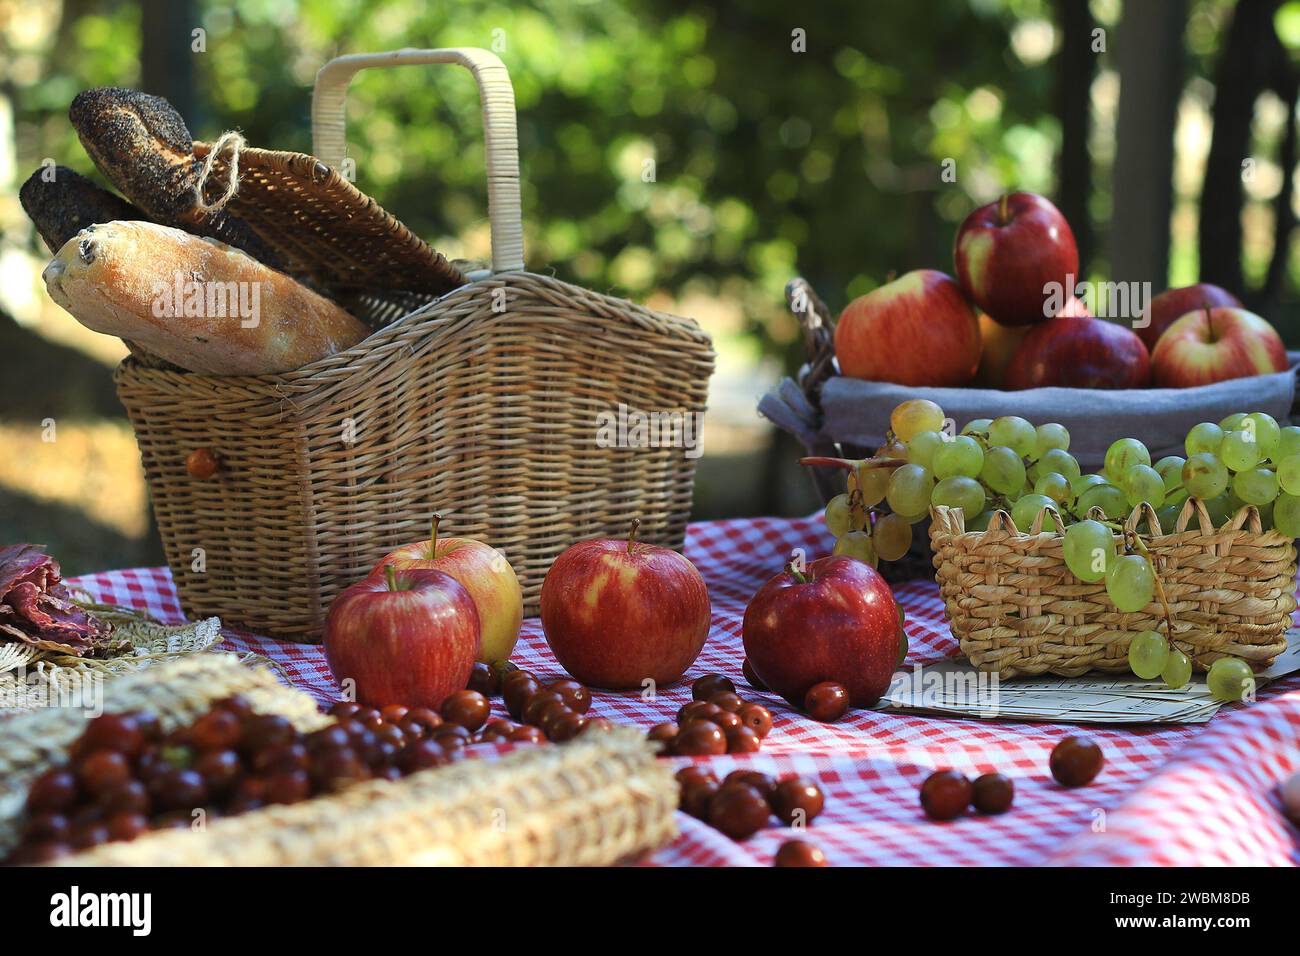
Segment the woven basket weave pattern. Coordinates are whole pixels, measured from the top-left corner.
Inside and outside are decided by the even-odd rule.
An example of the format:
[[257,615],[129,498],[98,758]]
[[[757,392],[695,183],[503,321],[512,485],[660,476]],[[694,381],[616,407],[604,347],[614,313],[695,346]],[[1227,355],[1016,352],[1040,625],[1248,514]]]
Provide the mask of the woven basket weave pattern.
[[429,865],[452,866],[595,866],[616,863],[661,846],[674,838],[678,789],[670,763],[656,759],[639,731],[620,729],[584,735],[564,745],[528,747],[495,760],[482,758],[419,773],[398,781],[372,781],[355,785],[338,794],[216,821],[203,832],[160,831],[128,843],[107,844],[68,859],[69,865],[240,866],[312,866]]
[[[114,377],[135,430],[165,551],[187,614],[221,616],[225,622],[277,637],[316,641],[332,597],[360,578],[389,550],[426,535],[432,512],[444,514],[444,534],[475,537],[503,550],[521,579],[528,613],[535,613],[542,577],[558,552],[582,537],[624,534],[633,517],[641,517],[643,540],[680,548],[690,508],[695,463],[678,448],[599,448],[598,413],[616,411],[619,404],[644,411],[702,412],[714,359],[709,339],[695,323],[530,273],[506,273],[466,286],[371,335],[358,346],[283,376],[217,377],[145,368],[128,358]],[[186,474],[185,457],[202,446],[220,454],[223,468],[214,479],[199,480]],[[195,571],[196,548],[207,566]]]
[[[1120,613],[1107,595],[1104,580],[1091,584],[1080,581],[1065,567],[1060,534],[1037,533],[1041,518],[1029,534],[1020,533],[1006,513],[997,513],[986,532],[965,533],[961,512],[940,506],[933,511],[931,529],[936,575],[954,635],[976,668],[1006,677],[1049,673],[1075,677],[1089,671],[1128,672],[1128,645],[1133,635],[1149,629],[1166,633],[1164,610],[1157,600],[1139,612]],[[1175,642],[1201,671],[1221,656],[1236,656],[1258,666],[1267,665],[1286,648],[1286,635],[1295,607],[1296,550],[1294,542],[1273,531],[1262,533],[1257,511],[1245,508],[1220,529],[1213,529],[1202,504],[1190,500],[1171,533],[1145,538],[1172,612]],[[1153,511],[1136,509],[1125,524],[1130,531],[1141,523],[1160,529]]]

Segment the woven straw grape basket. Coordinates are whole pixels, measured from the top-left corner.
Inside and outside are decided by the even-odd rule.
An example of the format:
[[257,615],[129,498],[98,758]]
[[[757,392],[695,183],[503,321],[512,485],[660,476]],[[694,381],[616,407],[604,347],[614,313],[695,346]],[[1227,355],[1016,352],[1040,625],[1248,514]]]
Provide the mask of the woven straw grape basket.
[[[330,601],[394,547],[426,536],[432,512],[444,514],[443,533],[482,539],[504,551],[521,579],[528,613],[535,613],[542,578],[555,556],[578,538],[624,533],[636,517],[648,541],[680,548],[692,499],[694,462],[679,449],[602,447],[598,416],[620,409],[691,414],[702,412],[714,357],[709,338],[696,323],[524,271],[514,93],[503,63],[488,51],[455,48],[340,57],[319,71],[313,98],[314,157],[245,148],[238,156],[239,186],[228,206],[289,259],[292,273],[320,288],[322,273],[335,277],[334,296],[379,329],[355,347],[290,373],[255,377],[215,377],[153,367],[130,357],[116,371],[117,389],[135,429],[162,540],[183,607],[189,615],[217,615],[230,624],[289,640],[318,641]],[[335,171],[344,158],[344,95],[351,76],[366,67],[454,62],[473,71],[482,97],[492,248],[491,270],[465,280]],[[451,279],[453,290],[430,301],[403,293],[398,282],[414,268]],[[205,481],[187,475],[186,456],[197,448],[215,449],[223,467]],[[213,148],[195,144],[200,159]]]
[[1257,667],[1266,666],[1287,647],[1286,636],[1296,604],[1297,553],[1294,541],[1274,531],[1263,532],[1256,508],[1245,508],[1216,530],[1202,502],[1189,498],[1169,534],[1164,533],[1152,508],[1143,504],[1124,523],[1125,534],[1140,533],[1153,561],[1169,611],[1157,600],[1138,612],[1119,612],[1107,595],[1104,582],[1083,583],[1068,570],[1062,554],[1062,535],[1041,529],[1052,508],[1041,513],[1027,533],[1019,531],[1007,512],[996,512],[985,532],[965,532],[962,511],[940,506],[932,510],[930,533],[935,569],[951,627],[963,652],[978,669],[1005,678],[1046,673],[1075,676],[1091,671],[1128,672],[1128,643],[1139,631],[1172,629],[1175,644],[1190,657],[1196,670],[1205,670],[1218,657],[1235,656]]

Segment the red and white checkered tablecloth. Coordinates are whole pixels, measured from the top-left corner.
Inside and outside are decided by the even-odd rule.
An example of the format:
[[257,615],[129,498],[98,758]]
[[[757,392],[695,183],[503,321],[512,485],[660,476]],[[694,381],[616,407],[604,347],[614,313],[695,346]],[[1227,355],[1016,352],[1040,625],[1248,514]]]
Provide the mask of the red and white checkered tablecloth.
[[[592,713],[646,727],[669,718],[690,698],[689,680],[714,670],[731,676],[744,696],[762,700],[773,710],[774,726],[759,754],[710,758],[719,776],[742,765],[773,774],[802,773],[819,779],[827,807],[806,832],[835,865],[1268,865],[1300,863],[1300,833],[1281,813],[1277,784],[1300,768],[1300,676],[1265,686],[1256,704],[1226,706],[1210,724],[1087,730],[1103,745],[1106,769],[1090,787],[1064,790],[1047,773],[1048,754],[1057,740],[1080,729],[1074,726],[940,718],[857,711],[832,726],[815,723],[773,696],[750,690],[741,677],[741,620],[747,600],[796,547],[812,555],[828,553],[831,542],[818,519],[734,519],[691,525],[685,550],[708,582],[714,615],[710,640],[685,680],[648,701],[637,694],[595,693]],[[932,768],[951,767],[973,774],[997,770],[1013,778],[1016,791],[1013,809],[999,817],[970,816],[946,823],[930,822],[919,809],[918,787]],[[775,825],[740,843],[679,812],[680,837],[650,860],[659,865],[769,865],[776,848],[792,833]],[[144,609],[164,621],[184,620],[167,569],[135,569],[88,575],[74,581],[100,600]],[[907,611],[911,666],[957,654],[934,583],[914,581],[895,590]],[[320,649],[228,630],[223,648],[264,654],[281,664],[294,683],[324,703],[338,697]],[[545,677],[562,677],[535,618],[527,621],[513,660]]]

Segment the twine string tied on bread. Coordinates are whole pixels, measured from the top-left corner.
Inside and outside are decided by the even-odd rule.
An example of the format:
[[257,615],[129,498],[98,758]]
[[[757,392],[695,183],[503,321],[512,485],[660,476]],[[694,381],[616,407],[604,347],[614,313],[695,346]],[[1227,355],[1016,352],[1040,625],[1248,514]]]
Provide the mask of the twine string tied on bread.
[[[239,185],[239,161],[240,153],[245,144],[245,138],[237,131],[231,130],[223,133],[213,145],[204,160],[202,169],[195,185],[196,203],[197,211],[206,216],[221,210],[237,192]],[[231,153],[227,162],[228,174],[224,192],[212,203],[208,203],[205,197],[207,184],[213,173],[215,162],[228,148]]]

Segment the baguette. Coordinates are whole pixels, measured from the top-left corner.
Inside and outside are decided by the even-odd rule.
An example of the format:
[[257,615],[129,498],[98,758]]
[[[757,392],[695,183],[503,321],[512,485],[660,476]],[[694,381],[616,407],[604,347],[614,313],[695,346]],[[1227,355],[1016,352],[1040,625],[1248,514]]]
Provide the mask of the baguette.
[[154,223],[118,221],[86,228],[64,244],[42,274],[52,299],[90,329],[126,339],[186,370],[215,375],[257,375],[290,371],[355,344],[368,333],[368,327],[332,303],[244,253],[225,244]]
[[148,214],[148,219],[235,246],[272,268],[284,269],[283,258],[244,221],[224,211],[203,212],[199,204],[198,186],[202,165],[194,155],[192,137],[183,119],[165,98],[127,89],[104,87],[83,91],[74,98],[68,115],[86,152],[103,175],[128,198]]
[[[119,220],[148,220],[143,211],[67,167],[56,166],[51,169],[43,166],[29,177],[19,191],[20,203],[51,253],[56,253],[71,238],[87,226]],[[123,340],[131,354],[141,363],[152,368],[175,368],[170,364],[151,354],[130,340]]]

